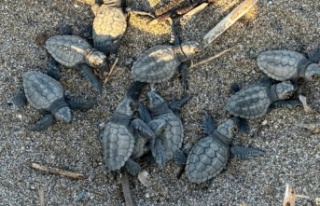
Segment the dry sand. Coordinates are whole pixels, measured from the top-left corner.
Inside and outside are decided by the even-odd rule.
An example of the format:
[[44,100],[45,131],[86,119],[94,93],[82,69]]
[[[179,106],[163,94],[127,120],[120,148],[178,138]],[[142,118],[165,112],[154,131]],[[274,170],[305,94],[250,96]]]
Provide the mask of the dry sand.
[[[135,58],[144,50],[158,44],[168,43],[170,34],[156,35],[147,31],[140,30],[131,23],[119,51],[120,60],[114,74],[105,86],[97,107],[87,112],[74,112],[74,122],[69,125],[58,122],[44,132],[30,132],[25,129],[29,123],[37,120],[39,113],[29,106],[23,109],[19,109],[10,103],[10,99],[19,89],[23,72],[37,68],[46,71],[47,53],[41,44],[47,37],[57,34],[59,26],[62,22],[72,25],[76,35],[85,25],[90,25],[93,19],[93,15],[88,4],[72,0],[26,0],[22,1],[0,0],[0,98],[1,102],[0,139],[0,205],[40,205],[39,191],[43,191],[45,205],[124,205],[120,179],[113,180],[103,165],[101,148],[98,140],[99,124],[108,119],[121,99],[130,80],[129,69],[124,65],[127,57]],[[180,168],[171,163],[164,168],[152,165],[145,168],[151,176],[153,187],[145,188],[136,178],[130,177],[131,189],[134,202],[139,205],[281,205],[286,183],[291,183],[299,194],[309,195],[313,199],[320,195],[319,179],[320,159],[318,150],[319,136],[297,126],[301,123],[318,123],[320,116],[316,114],[307,114],[301,109],[281,109],[271,112],[262,119],[251,122],[251,135],[236,134],[234,143],[259,147],[266,151],[265,156],[248,161],[231,159],[226,169],[214,179],[211,186],[191,184],[184,175],[179,180],[175,177]],[[201,124],[201,109],[207,109],[212,113],[217,123],[222,122],[228,117],[222,108],[230,95],[228,87],[231,82],[239,82],[243,88],[258,80],[261,73],[256,66],[256,57],[260,52],[271,49],[287,49],[306,53],[312,44],[319,42],[319,34],[320,4],[318,0],[259,0],[257,6],[250,14],[240,20],[192,61],[196,62],[202,60],[232,46],[237,45],[236,49],[205,65],[200,66],[189,71],[189,88],[194,97],[182,110],[182,116],[185,127],[185,147],[189,147],[202,137]],[[183,41],[192,40],[201,41],[203,36],[238,4],[241,0],[217,0],[217,3],[211,5],[198,15],[184,27],[178,30]],[[93,94],[77,71],[61,68],[64,75],[62,82],[70,94],[88,96]],[[70,180],[66,178],[40,172],[29,168],[32,162],[86,174],[88,178],[83,180]],[[182,88],[178,78],[171,81],[157,85],[157,89],[168,99],[182,95]],[[309,82],[303,90],[313,108],[320,110],[319,82]],[[158,1],[146,1],[140,0],[127,3],[133,8],[149,12]],[[312,205],[306,200],[299,199],[296,205]],[[259,129],[263,120],[266,124]]]

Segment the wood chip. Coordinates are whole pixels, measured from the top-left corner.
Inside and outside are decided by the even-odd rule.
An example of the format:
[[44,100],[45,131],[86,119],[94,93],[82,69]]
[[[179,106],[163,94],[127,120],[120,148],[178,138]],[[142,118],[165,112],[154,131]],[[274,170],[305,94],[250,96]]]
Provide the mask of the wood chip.
[[310,197],[303,195],[297,195],[294,190],[293,187],[292,187],[288,184],[286,184],[286,187],[285,194],[283,202],[283,206],[295,206],[296,199],[301,198],[310,199]]
[[138,175],[138,178],[141,183],[146,187],[150,187],[152,185],[149,179],[149,173],[146,171],[145,170],[141,171]]
[[84,175],[80,173],[76,173],[59,169],[57,168],[43,166],[35,163],[32,163],[31,166],[31,168],[45,172],[46,172],[62,176],[72,179],[84,179],[86,178],[85,175]]
[[303,105],[304,111],[307,113],[318,113],[318,112],[310,108],[307,103],[307,98],[305,96],[301,95],[299,95],[299,99]]
[[217,38],[223,33],[239,19],[245,14],[256,4],[258,0],[246,0],[243,2],[238,6],[222,20],[211,30],[204,36],[205,47],[207,46],[213,41]]
[[183,16],[180,20],[180,24],[182,25],[186,25],[191,19],[192,17],[201,11],[208,6],[208,3],[203,3],[198,6],[194,8],[190,11],[183,15]]
[[40,185],[38,190],[39,198],[39,204],[40,206],[44,206],[45,205],[44,200],[44,191],[42,187]]

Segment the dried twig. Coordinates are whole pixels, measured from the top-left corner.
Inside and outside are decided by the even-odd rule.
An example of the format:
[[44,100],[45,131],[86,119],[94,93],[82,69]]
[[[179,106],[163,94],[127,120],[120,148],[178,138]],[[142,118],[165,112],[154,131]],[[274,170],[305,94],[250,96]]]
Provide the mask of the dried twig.
[[224,32],[239,19],[246,13],[255,5],[258,0],[246,0],[243,2],[238,6],[221,21],[211,30],[204,36],[204,39],[203,39],[206,45],[207,46]]
[[104,84],[106,84],[109,80],[114,70],[119,58],[116,58],[107,76],[104,81]]
[[201,61],[191,65],[189,68],[190,69],[198,66],[202,64],[204,64],[217,58],[228,52],[236,47],[237,46],[232,46],[234,47],[231,47],[213,56]]
[[307,113],[319,113],[308,106],[310,105],[307,104],[307,98],[305,96],[301,95],[299,95],[299,99],[303,105],[304,111]]
[[124,170],[122,178],[122,188],[125,201],[126,205],[127,206],[132,206],[134,205],[133,200],[131,194],[129,182],[127,172]]
[[45,205],[44,202],[44,191],[42,187],[40,185],[38,190],[39,198],[39,204],[40,206],[44,206]]
[[80,173],[76,173],[59,169],[57,168],[43,166],[35,163],[32,163],[31,166],[31,168],[45,172],[46,172],[59,175],[72,179],[84,179],[86,178],[85,175],[84,175]]

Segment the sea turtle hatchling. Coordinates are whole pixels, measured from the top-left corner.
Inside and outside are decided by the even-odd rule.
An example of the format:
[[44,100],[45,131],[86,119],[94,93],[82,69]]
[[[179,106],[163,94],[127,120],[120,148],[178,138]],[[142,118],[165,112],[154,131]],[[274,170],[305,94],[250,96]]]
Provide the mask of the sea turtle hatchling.
[[74,68],[80,71],[80,72],[92,87],[94,87],[97,92],[102,93],[102,85],[93,73],[90,67],[93,67],[104,70],[107,66],[107,60],[105,54],[95,49],[85,40],[78,36],[72,35],[58,35],[50,37],[46,42],[45,47],[47,50],[56,61],[65,66]]
[[234,122],[231,118],[222,124],[216,129],[214,128],[213,123],[212,116],[205,112],[204,119],[204,132],[206,137],[199,140],[193,147],[188,155],[185,170],[188,180],[194,183],[202,183],[207,181],[215,177],[224,169],[227,164],[230,154],[241,159],[248,159],[265,154],[262,150],[253,147],[233,146],[229,147],[233,137]]
[[[104,160],[108,169],[112,171],[116,171],[121,169],[124,165],[128,172],[132,175],[136,175],[140,172],[141,168],[131,157],[133,153],[135,145],[137,146],[135,143],[137,134],[141,135],[149,139],[154,139],[154,134],[148,126],[142,120],[138,118],[134,118],[134,110],[133,108],[139,92],[128,92],[126,97],[121,101],[116,110],[109,121],[107,122],[101,135],[103,151],[104,153]],[[129,90],[133,91],[136,90],[141,90],[144,84],[137,83],[133,83]]]
[[[184,62],[190,59],[196,54],[200,51],[200,45],[194,41],[189,41],[191,42],[186,42],[179,45],[158,45],[153,47],[149,49],[139,56],[132,66],[131,71],[132,78],[136,81],[146,82],[151,84],[163,82],[168,80],[172,78],[176,72],[178,67]],[[182,75],[185,75],[186,67],[184,67],[182,71]]]
[[[181,161],[185,155],[181,149],[183,141],[184,135],[184,130],[182,122],[180,118],[179,112],[182,106],[190,100],[190,96],[188,94],[183,98],[179,100],[173,101],[170,104],[163,98],[154,90],[148,91],[148,96],[150,101],[150,113],[151,121],[147,121],[149,126],[155,134],[156,138],[155,141],[154,146],[151,150],[154,157],[156,161],[160,166],[164,166],[167,160],[173,159],[176,164],[181,165],[182,163]],[[148,116],[147,112],[149,111],[145,110],[144,112],[140,111],[140,116]],[[146,118],[141,118],[145,121]]]
[[120,41],[126,30],[127,26],[126,17],[121,7],[121,0],[103,0],[103,5],[95,4],[92,6],[92,10],[95,16],[93,23],[93,27],[92,31],[94,47],[100,51],[106,53],[111,53],[116,51],[120,44]]
[[237,92],[228,99],[225,109],[233,116],[242,118],[247,119],[253,119],[258,118],[264,116],[267,112],[271,104],[275,104],[279,107],[290,106],[293,104],[296,104],[296,101],[278,101],[281,100],[285,100],[291,97],[296,89],[294,85],[288,82],[282,82],[277,84],[263,85],[264,84],[259,85],[255,85],[241,90]]
[[65,122],[70,123],[72,119],[71,109],[76,110],[87,110],[93,107],[95,103],[95,101],[84,100],[71,98],[64,95],[64,90],[60,83],[51,77],[41,72],[37,71],[31,71],[24,73],[22,77],[23,81],[23,88],[20,94],[13,97],[13,101],[16,105],[20,107],[25,105],[28,100],[29,104],[36,109],[41,111],[45,115],[38,122],[34,124],[29,126],[28,129],[35,131],[43,130],[49,127],[53,122],[55,118],[61,120]]
[[320,54],[320,49],[314,51],[314,54],[310,55],[308,60],[304,55],[294,51],[284,50],[272,50],[263,52],[258,56],[257,61],[258,66],[260,70],[261,70],[267,75],[272,78],[279,81],[283,81],[293,79],[303,78],[309,81],[316,80],[320,78],[320,67],[316,64],[319,62]]

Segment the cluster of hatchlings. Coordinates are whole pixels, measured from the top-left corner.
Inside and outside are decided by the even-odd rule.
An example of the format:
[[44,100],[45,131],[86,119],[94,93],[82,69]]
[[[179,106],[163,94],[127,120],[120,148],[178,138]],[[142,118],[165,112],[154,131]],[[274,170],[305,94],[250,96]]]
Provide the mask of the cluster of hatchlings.
[[[319,59],[319,51],[317,50],[307,58],[301,54],[293,51],[280,50],[262,52],[257,59],[258,67],[268,76],[275,80],[265,79],[258,84],[241,90],[234,84],[231,89],[236,93],[227,100],[225,110],[230,113],[230,118],[215,129],[211,115],[205,111],[203,125],[206,137],[199,140],[186,155],[181,149],[184,137],[183,125],[179,114],[181,107],[191,99],[190,95],[186,95],[181,99],[169,103],[152,88],[148,93],[150,105],[148,108],[139,102],[139,95],[145,85],[159,83],[169,80],[183,63],[192,58],[200,49],[200,44],[192,41],[176,45],[161,45],[150,48],[138,57],[131,69],[131,76],[134,81],[127,90],[126,95],[120,103],[100,134],[106,167],[112,172],[121,170],[123,168],[132,175],[136,175],[142,170],[136,160],[148,152],[159,166],[165,166],[167,161],[172,160],[179,165],[185,165],[185,172],[187,177],[191,182],[198,183],[206,182],[219,174],[226,165],[230,154],[246,160],[263,154],[264,152],[257,148],[238,146],[230,146],[236,124],[245,131],[249,128],[245,120],[263,117],[272,108],[302,105],[298,100],[288,100],[297,89],[296,85],[288,81],[302,78],[308,81],[318,79],[320,74],[320,69],[316,63]],[[35,108],[43,113],[43,117],[33,125],[27,126],[31,130],[40,131],[49,127],[57,119],[70,123],[72,119],[71,109],[88,110],[94,106],[95,101],[91,100],[78,99],[65,95],[62,85],[58,82],[59,76],[58,64],[77,69],[95,90],[101,94],[102,86],[90,68],[103,68],[107,67],[106,54],[113,52],[117,49],[126,30],[127,25],[125,16],[121,9],[119,0],[107,0],[101,5],[95,7],[95,18],[93,22],[93,47],[84,39],[74,35],[66,34],[51,37],[45,42],[45,47],[52,57],[49,62],[49,70],[47,74],[37,71],[29,71],[23,74],[23,86],[21,92],[13,98],[16,105],[23,106],[27,101]]]

